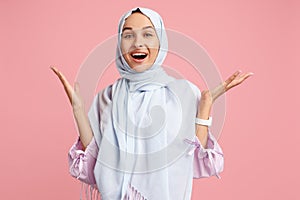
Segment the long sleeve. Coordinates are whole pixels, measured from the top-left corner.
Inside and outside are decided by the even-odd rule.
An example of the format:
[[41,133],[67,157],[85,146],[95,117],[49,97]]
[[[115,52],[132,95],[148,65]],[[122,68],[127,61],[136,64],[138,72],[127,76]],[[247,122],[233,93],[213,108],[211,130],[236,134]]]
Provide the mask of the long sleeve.
[[195,136],[195,140],[196,141],[192,142],[195,148],[194,149],[192,153],[194,154],[193,178],[201,178],[205,177],[214,176],[214,175],[220,178],[219,173],[223,171],[224,163],[224,159],[222,150],[217,141],[214,137],[209,130],[208,135],[207,148],[203,148],[197,136]]
[[[214,175],[220,178],[219,173],[223,171],[224,163],[224,159],[222,150],[220,146],[215,138],[211,133],[209,129],[208,131],[207,148],[205,149],[201,144],[196,134],[193,141],[189,140],[185,141],[193,145],[193,149],[189,153],[190,155],[194,154],[193,173],[193,177],[196,178],[201,178],[205,177],[214,176]],[[201,93],[198,87],[192,83],[188,81],[189,84],[195,95],[197,99],[197,104],[195,105],[195,109],[198,109],[198,106],[201,99]]]
[[96,184],[95,178],[94,175],[94,167],[96,162],[98,151],[98,147],[95,141],[94,136],[90,143],[86,148],[84,152],[83,150],[83,146],[79,137],[78,139],[70,149],[68,154],[69,166],[69,171],[71,175],[72,176],[87,184],[92,185]]

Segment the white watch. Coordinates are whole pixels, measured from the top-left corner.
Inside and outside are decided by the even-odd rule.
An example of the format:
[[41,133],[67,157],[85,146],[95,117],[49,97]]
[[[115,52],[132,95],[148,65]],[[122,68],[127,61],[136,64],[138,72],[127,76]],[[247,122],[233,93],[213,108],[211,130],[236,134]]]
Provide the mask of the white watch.
[[198,118],[196,118],[195,123],[201,125],[208,126],[209,128],[212,124],[212,117],[208,117],[210,118],[207,120],[202,119]]

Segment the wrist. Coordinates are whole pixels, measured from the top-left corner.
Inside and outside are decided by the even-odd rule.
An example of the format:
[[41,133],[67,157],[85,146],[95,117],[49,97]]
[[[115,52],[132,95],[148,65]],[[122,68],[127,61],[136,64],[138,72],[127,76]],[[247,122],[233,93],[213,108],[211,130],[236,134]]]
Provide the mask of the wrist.
[[198,125],[209,127],[212,125],[212,117],[210,117],[207,119],[196,118],[195,123]]
[[201,104],[199,108],[199,110],[197,114],[197,117],[203,119],[207,119],[209,118],[212,106],[212,104]]
[[85,110],[82,108],[74,108],[73,106],[73,114],[75,118],[82,118],[80,117],[85,116]]

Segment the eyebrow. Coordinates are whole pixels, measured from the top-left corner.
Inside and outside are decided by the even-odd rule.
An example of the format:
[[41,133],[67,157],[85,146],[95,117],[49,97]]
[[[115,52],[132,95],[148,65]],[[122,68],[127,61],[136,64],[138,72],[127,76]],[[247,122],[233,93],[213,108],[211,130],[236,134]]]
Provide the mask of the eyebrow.
[[[132,27],[124,27],[122,30],[123,33],[125,30],[133,30]],[[150,28],[153,29],[155,28],[152,26],[146,26],[141,29],[143,30]]]

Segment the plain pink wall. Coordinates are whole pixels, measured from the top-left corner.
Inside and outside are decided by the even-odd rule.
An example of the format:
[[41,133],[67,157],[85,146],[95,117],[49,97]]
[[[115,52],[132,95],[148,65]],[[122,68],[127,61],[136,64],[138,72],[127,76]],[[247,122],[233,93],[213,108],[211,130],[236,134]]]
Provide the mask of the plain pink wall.
[[1,154],[1,176],[0,198],[8,200],[13,199],[78,199],[80,183],[68,175],[67,152],[77,137],[70,106],[59,82],[48,67],[55,64],[64,72],[70,81],[74,81],[79,67],[90,51],[103,40],[116,33],[119,17],[130,8],[138,6],[149,7],[159,12],[164,19],[166,27],[182,32],[195,40],[204,47],[218,66],[224,79],[237,69],[255,72],[254,76],[245,83],[228,94],[226,106],[227,110],[225,125],[219,141],[225,153],[225,169],[219,180],[214,177],[194,181],[193,199],[218,199],[247,200],[260,199],[265,200],[299,199],[300,158],[299,153],[300,132],[298,124],[299,100],[299,79],[300,69],[299,54],[300,50],[299,35],[300,3],[295,0],[256,0],[250,1],[228,0],[205,1],[201,0],[186,1],[138,1],[134,0],[122,1],[12,1],[0,1],[1,48],[0,52],[1,96],[0,110],[1,136],[0,150]]

